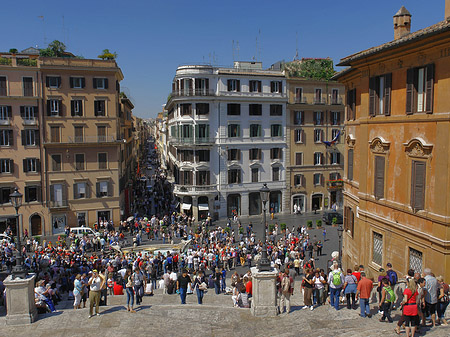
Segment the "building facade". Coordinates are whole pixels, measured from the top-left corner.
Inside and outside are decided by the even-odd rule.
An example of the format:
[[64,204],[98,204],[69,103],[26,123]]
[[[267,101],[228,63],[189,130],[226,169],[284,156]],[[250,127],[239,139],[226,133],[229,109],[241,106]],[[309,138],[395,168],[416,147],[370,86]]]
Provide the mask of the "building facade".
[[280,71],[263,70],[260,62],[235,62],[234,68],[221,68],[209,66],[183,66],[178,68],[172,86],[172,93],[166,106],[168,113],[168,146],[169,168],[175,178],[174,192],[179,201],[180,209],[200,219],[210,214],[216,218],[235,215],[254,215],[262,213],[259,190],[265,182],[271,191],[267,210],[277,213],[285,211],[286,109],[287,94],[284,73]]
[[288,147],[286,176],[289,207],[290,213],[299,212],[307,212],[331,208],[334,204],[339,209],[343,204],[343,182],[344,144],[343,140],[344,106],[344,86],[336,81],[315,80],[303,78],[287,77],[288,90],[287,121],[287,141]]
[[450,102],[448,95],[450,83],[450,6],[447,0],[445,20],[424,29],[411,33],[411,14],[403,7],[394,17],[394,40],[341,59],[340,65],[349,67],[334,77],[346,85],[347,95],[346,120],[346,150],[344,209],[343,263],[347,267],[363,263],[372,275],[377,275],[378,269],[390,262],[398,272],[405,274],[410,268],[421,273],[425,267],[431,268],[435,275],[443,275],[448,283],[450,279],[450,197],[449,156]]

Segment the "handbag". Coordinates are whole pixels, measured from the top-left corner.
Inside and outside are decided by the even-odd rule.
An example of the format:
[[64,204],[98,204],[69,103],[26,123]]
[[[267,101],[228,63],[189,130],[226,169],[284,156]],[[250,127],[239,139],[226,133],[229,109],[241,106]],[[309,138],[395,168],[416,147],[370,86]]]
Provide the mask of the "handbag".
[[198,287],[199,290],[207,290],[207,284],[204,282],[202,282]]

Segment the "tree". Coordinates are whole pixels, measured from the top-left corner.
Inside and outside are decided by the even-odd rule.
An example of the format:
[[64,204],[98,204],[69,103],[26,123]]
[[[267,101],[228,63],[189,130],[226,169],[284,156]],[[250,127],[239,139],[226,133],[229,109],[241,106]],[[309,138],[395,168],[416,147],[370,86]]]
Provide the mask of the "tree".
[[104,60],[112,60],[117,58],[117,53],[115,52],[113,53],[108,50],[110,49],[104,49],[101,55],[98,55],[98,57]]
[[284,64],[284,68],[290,77],[300,77],[313,79],[320,80],[329,80],[335,73],[333,66],[333,61],[329,58],[325,59],[303,59],[300,61],[295,61]]
[[66,48],[65,44],[57,40],[54,40],[54,41],[50,43],[46,49],[41,49],[40,52],[40,56],[49,57],[62,57],[66,49]]
[[9,51],[9,53],[14,54],[18,53],[18,50],[15,48],[11,48]]

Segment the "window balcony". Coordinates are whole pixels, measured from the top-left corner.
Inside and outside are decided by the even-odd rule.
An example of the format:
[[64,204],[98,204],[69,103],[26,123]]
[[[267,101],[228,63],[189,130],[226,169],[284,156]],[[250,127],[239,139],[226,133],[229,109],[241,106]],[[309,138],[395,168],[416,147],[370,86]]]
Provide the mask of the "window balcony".
[[114,136],[75,136],[73,137],[69,136],[68,139],[68,143],[109,143],[116,142]]
[[326,98],[319,98],[315,97],[314,100],[314,104],[326,104]]
[[169,138],[169,142],[173,145],[177,146],[188,145],[205,145],[214,144],[215,140],[214,138],[204,137],[190,138],[170,137]]
[[342,105],[343,103],[343,101],[341,97],[336,97],[338,98],[331,98],[331,104],[334,105]]
[[38,119],[36,118],[28,118],[23,120],[23,125],[28,126],[34,126],[38,124]]
[[204,96],[213,96],[215,95],[215,91],[211,89],[182,89],[184,90],[172,91],[170,95],[171,97],[172,98],[181,97],[185,97]]
[[66,208],[70,205],[68,205],[68,200],[58,200],[56,201],[49,201],[49,208],[52,209],[59,209]]
[[307,104],[308,102],[307,103],[307,98],[305,97],[296,97],[294,101],[294,104]]
[[0,119],[0,125],[3,126],[7,126],[11,125],[11,120],[10,118],[6,118],[4,119]]
[[217,192],[217,185],[195,185],[197,186],[191,185],[181,185],[175,184],[174,187],[174,193],[184,193],[189,194],[194,192],[199,193],[206,193]]

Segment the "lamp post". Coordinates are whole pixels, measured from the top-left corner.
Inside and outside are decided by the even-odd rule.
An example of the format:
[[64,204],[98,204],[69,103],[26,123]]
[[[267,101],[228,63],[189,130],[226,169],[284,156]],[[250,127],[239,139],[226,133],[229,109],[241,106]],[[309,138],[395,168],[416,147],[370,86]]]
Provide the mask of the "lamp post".
[[260,191],[261,200],[263,205],[263,222],[264,226],[263,227],[264,229],[262,254],[260,259],[258,263],[258,270],[261,271],[270,271],[271,269],[271,265],[269,260],[268,259],[267,255],[266,234],[266,204],[269,198],[269,195],[270,191],[266,184],[264,184]]
[[337,231],[338,231],[339,243],[339,267],[343,268],[342,267],[342,239],[343,231],[342,224],[339,224]]
[[27,272],[24,267],[23,262],[22,249],[20,235],[19,217],[18,212],[22,204],[22,200],[23,196],[18,190],[18,188],[15,188],[14,192],[10,194],[10,199],[11,203],[15,209],[16,213],[16,226],[17,244],[15,257],[16,261],[16,264],[13,268],[12,272],[13,278],[18,277],[25,278]]

